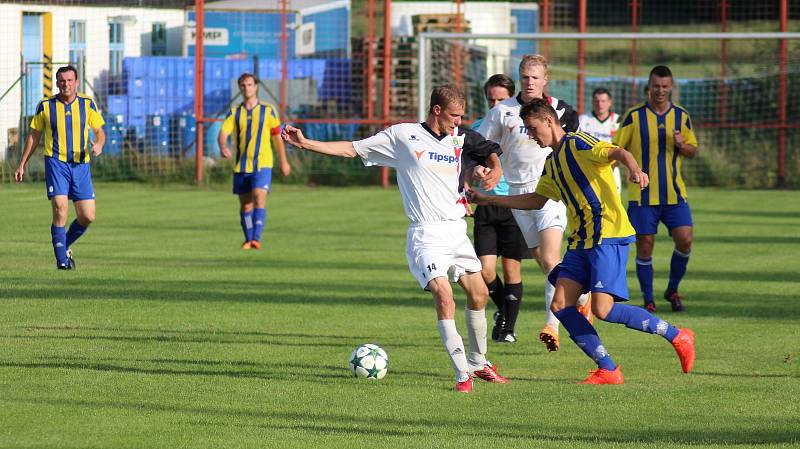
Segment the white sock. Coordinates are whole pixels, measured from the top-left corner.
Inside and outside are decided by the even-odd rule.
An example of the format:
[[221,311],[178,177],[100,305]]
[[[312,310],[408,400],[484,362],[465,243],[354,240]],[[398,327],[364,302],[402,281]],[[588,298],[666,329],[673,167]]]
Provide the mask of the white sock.
[[555,329],[557,334],[558,332],[560,323],[551,310],[551,306],[553,298],[555,292],[555,288],[546,278],[545,283],[545,291],[546,315],[546,324],[549,325]]
[[469,354],[468,361],[471,366],[481,369],[487,362],[485,356],[487,349],[487,321],[485,315],[485,310],[471,310],[465,307],[465,320],[468,332],[469,348]]
[[458,381],[466,380],[469,374],[469,370],[462,337],[458,333],[454,320],[438,320],[438,328],[441,339],[449,356]]
[[586,305],[586,304],[589,300],[589,295],[590,294],[586,293],[580,296],[576,304],[582,307]]

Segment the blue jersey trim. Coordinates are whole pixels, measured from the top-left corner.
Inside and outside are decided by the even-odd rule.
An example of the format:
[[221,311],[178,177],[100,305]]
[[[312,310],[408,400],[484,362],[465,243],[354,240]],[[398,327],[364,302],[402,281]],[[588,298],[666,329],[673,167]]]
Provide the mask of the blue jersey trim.
[[[678,172],[677,167],[677,162],[679,151],[675,148],[674,148],[672,160],[671,162],[672,166],[672,181],[674,189],[677,195],[678,202],[683,202],[684,200],[683,196],[677,181]],[[681,128],[681,123],[683,114],[683,110],[679,108],[675,108],[675,130],[680,132]]]
[[258,160],[262,138],[263,125],[265,117],[266,111],[266,106],[261,105],[259,110],[260,112],[259,117],[259,121],[255,147],[253,159],[253,172],[258,172],[259,168],[258,164]]
[[57,106],[55,101],[49,100],[50,118],[51,131],[52,143],[52,156],[58,158],[61,149],[60,148],[58,136]]
[[[645,107],[642,107],[639,111],[639,126],[641,145],[641,157],[642,161],[640,167],[642,171],[649,174],[650,155],[649,144],[649,132],[648,127],[647,112]],[[640,191],[640,203],[643,205],[649,205],[649,191],[650,187],[649,185]]]
[[[564,178],[563,171],[558,155],[556,155],[553,160],[557,166],[557,174],[564,188],[563,193],[567,193],[565,197],[570,201],[579,219],[580,225],[577,234],[581,241],[577,243],[577,249],[583,249],[587,238],[586,227],[586,219],[583,212],[574,196],[567,186],[568,186],[566,179]],[[569,151],[569,149],[564,147],[567,145],[567,139],[564,139],[560,147],[559,151]]]
[[667,204],[667,192],[668,182],[666,174],[666,155],[667,151],[666,144],[667,137],[666,120],[667,113],[656,116],[657,120],[657,128],[658,150],[657,158],[658,176],[659,200],[660,204]]
[[571,151],[566,152],[567,163],[572,177],[578,185],[591,209],[594,231],[592,240],[595,245],[599,243],[602,233],[602,206],[599,199],[593,190],[589,182]]
[[80,117],[80,129],[81,135],[80,146],[80,162],[84,162],[86,155],[86,135],[85,130],[87,125],[86,110],[86,102],[92,103],[88,100],[86,101],[82,101],[79,103]]

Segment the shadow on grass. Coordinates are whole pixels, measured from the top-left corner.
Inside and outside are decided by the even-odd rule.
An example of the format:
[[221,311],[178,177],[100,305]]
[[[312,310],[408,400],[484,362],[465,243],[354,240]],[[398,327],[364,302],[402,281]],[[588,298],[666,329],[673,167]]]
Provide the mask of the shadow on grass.
[[[587,433],[585,428],[568,423],[561,425],[550,424],[546,425],[528,422],[525,417],[505,417],[502,427],[497,425],[496,416],[488,414],[474,415],[465,420],[464,414],[434,411],[435,416],[418,415],[414,417],[382,416],[378,414],[350,414],[315,411],[272,410],[255,403],[253,408],[215,407],[210,404],[202,406],[170,405],[147,402],[126,402],[113,399],[99,400],[12,397],[4,398],[9,403],[102,410],[145,411],[187,415],[199,427],[235,426],[245,428],[255,427],[273,430],[305,431],[320,435],[350,437],[354,435],[365,435],[373,445],[388,437],[413,438],[423,444],[439,438],[449,441],[456,435],[483,439],[514,440],[521,444],[539,441],[544,444],[549,441],[603,444],[656,446],[663,444],[708,445],[739,445],[760,446],[768,444],[793,444],[800,440],[800,431],[791,417],[770,420],[770,426],[758,427],[753,424],[764,418],[760,416],[730,416],[721,424],[709,423],[713,428],[694,429],[704,423],[692,423],[687,426],[681,424],[681,417],[672,423],[656,423],[651,426],[631,426],[620,420]],[[464,396],[459,400],[470,401],[472,397]]]

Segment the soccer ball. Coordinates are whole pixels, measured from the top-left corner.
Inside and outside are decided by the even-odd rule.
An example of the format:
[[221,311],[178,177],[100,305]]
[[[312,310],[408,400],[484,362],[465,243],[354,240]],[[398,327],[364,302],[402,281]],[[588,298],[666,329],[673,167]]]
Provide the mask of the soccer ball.
[[352,373],[355,377],[373,379],[381,379],[385,377],[388,369],[388,357],[385,351],[380,347],[374,344],[363,344],[355,349],[351,354],[349,361],[350,368]]

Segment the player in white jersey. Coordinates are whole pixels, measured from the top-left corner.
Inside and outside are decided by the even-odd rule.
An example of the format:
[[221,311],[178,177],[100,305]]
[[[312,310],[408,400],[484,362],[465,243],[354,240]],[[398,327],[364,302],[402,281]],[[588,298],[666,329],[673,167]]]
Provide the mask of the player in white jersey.
[[[467,225],[463,218],[470,210],[463,191],[461,176],[463,161],[470,159],[491,169],[483,178],[482,187],[492,189],[502,175],[499,146],[474,131],[460,126],[467,99],[460,90],[450,85],[438,87],[432,92],[429,113],[426,122],[397,124],[369,138],[354,142],[321,142],[305,138],[299,129],[287,125],[282,133],[283,138],[293,146],[323,154],[346,157],[361,157],[365,165],[377,165],[395,168],[406,214],[410,221],[407,236],[406,253],[409,269],[421,286],[433,294],[437,312],[439,333],[456,375],[456,391],[471,392],[473,375],[489,382],[502,383],[508,382],[485,357],[487,326],[485,310],[488,299],[488,291],[481,276],[481,264],[467,235]],[[455,326],[455,303],[450,280],[459,282],[467,297],[465,317],[469,341],[469,354],[465,352],[463,341]]]
[[[591,135],[599,140],[607,142],[611,142],[619,127],[619,115],[611,111],[613,104],[611,93],[605,87],[599,87],[593,91],[592,98],[592,112],[579,115],[579,130]],[[616,184],[618,193],[621,193],[621,177],[619,167],[615,164],[613,170],[613,174]]]
[[[541,148],[529,135],[519,115],[520,107],[536,98],[546,98],[556,111],[563,128],[568,132],[576,131],[578,125],[577,114],[566,102],[544,95],[548,79],[548,62],[542,55],[525,55],[519,66],[521,90],[517,96],[505,100],[489,111],[478,131],[488,139],[499,143],[503,151],[501,160],[510,195],[515,195],[534,192],[547,157],[553,151],[548,147]],[[534,249],[534,254],[545,276],[560,262],[563,234],[567,221],[564,203],[550,200],[541,210],[511,210],[529,247]],[[539,336],[549,351],[557,351],[559,346],[558,332],[559,322],[550,309],[555,288],[549,282],[545,282],[546,323]],[[582,313],[591,313],[583,298]]]

